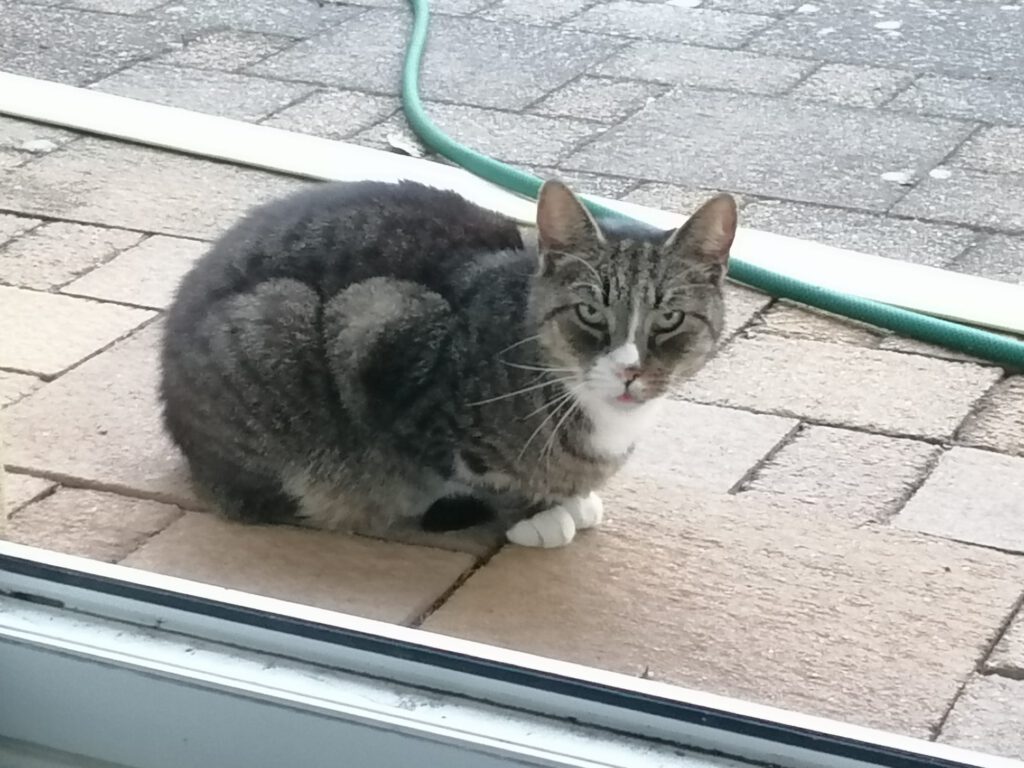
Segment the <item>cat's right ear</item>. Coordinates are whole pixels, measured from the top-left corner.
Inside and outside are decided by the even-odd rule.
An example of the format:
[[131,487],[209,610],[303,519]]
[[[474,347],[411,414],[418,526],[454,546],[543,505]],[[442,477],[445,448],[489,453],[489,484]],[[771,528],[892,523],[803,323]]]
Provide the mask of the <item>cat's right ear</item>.
[[559,254],[585,254],[604,244],[605,239],[597,223],[583,204],[563,182],[550,180],[543,184],[539,194],[537,206],[537,227],[542,273],[548,273],[557,265]]

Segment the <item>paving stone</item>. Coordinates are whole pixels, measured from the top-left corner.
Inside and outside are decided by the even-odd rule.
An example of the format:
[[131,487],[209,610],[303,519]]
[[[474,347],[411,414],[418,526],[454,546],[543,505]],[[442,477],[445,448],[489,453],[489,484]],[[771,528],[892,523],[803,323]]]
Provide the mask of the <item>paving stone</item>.
[[[1024,29],[1024,16],[1017,12],[1004,10],[995,2],[960,2],[956,0],[936,0],[880,4],[872,0],[846,0],[841,3],[818,3],[817,13],[792,13],[759,36],[750,47],[771,53],[788,54],[829,61],[913,69],[962,76],[998,77],[1024,69],[1024,49],[1019,45]],[[900,25],[896,30],[877,26],[887,22]]]
[[950,269],[982,277],[1024,285],[1024,237],[990,235],[984,237],[977,246],[969,250],[949,265]]
[[588,4],[587,0],[500,0],[496,4],[489,6],[478,15],[497,21],[508,21],[542,25],[559,23],[577,14]]
[[663,405],[655,427],[638,444],[633,455],[622,470],[615,476],[612,486],[620,496],[634,490],[641,495],[652,479],[660,476],[671,477],[677,485],[719,493],[726,493],[740,482],[750,470],[795,429],[798,422],[794,419],[756,414],[738,410],[671,400]]
[[45,290],[67,283],[83,273],[111,259],[118,253],[138,243],[143,237],[138,233],[124,230],[81,225],[65,222],[53,222],[44,225],[0,249],[0,282],[8,284]]
[[[704,187],[733,189],[806,202],[828,203],[884,210],[903,194],[904,188],[881,179],[881,174],[896,168],[920,173],[934,166],[965,137],[970,128],[964,124],[895,115],[880,111],[852,110],[814,103],[781,101],[761,96],[711,92],[680,87],[592,142],[567,160],[565,166],[595,172],[643,177],[651,180]],[[843,147],[842,156],[836,155],[835,147]],[[807,125],[815,125],[816,131],[808,132]]]
[[949,164],[996,173],[1024,174],[1024,127],[990,126],[982,129],[961,146],[950,160]]
[[940,449],[928,443],[827,427],[809,426],[758,470],[753,479],[743,488],[741,493],[795,512],[802,510],[811,515],[836,517],[854,524],[884,521],[896,512],[928,472]]
[[613,0],[613,1],[592,6],[583,13],[567,22],[567,26],[604,33],[649,39],[702,44],[709,47],[736,48],[747,42],[752,35],[763,29],[774,20],[769,17],[750,14],[738,14],[699,8],[695,9],[666,4]]
[[925,75],[921,77],[889,104],[889,108],[929,115],[995,122],[1024,123],[1024,94],[1017,80],[967,79]]
[[1024,680],[1012,679],[996,676],[974,676],[969,682],[950,713],[939,737],[939,741],[989,754],[993,754],[1013,758],[1024,759],[1024,730],[1020,727],[1024,719]]
[[[431,26],[430,48],[422,72],[423,99],[465,103],[485,107],[520,109],[584,71],[622,45],[621,40],[567,30],[452,16],[436,16]],[[409,14],[405,11],[371,10],[334,31],[298,44],[254,67],[253,72],[330,84],[346,88],[398,94],[400,83],[400,73],[410,22]]]
[[596,71],[606,75],[647,80],[666,84],[718,88],[765,94],[779,93],[791,87],[813,66],[813,62],[766,56],[740,51],[732,51],[673,43],[645,42],[633,43],[600,65]]
[[3,535],[12,542],[107,562],[117,562],[135,550],[138,546],[176,520],[182,513],[177,507],[152,501],[130,498],[109,493],[68,489],[60,489],[55,493],[18,511],[9,520]]
[[725,321],[721,339],[723,343],[751,322],[756,316],[760,312],[771,303],[772,298],[766,294],[729,281],[725,287]]
[[958,170],[948,179],[925,178],[891,209],[893,213],[970,225],[1017,231],[1024,230],[1024,175],[994,174],[969,170]]
[[1012,675],[1018,679],[1023,679],[1020,674],[1024,672],[1024,614],[1019,610],[1016,616],[986,662],[984,667],[987,671],[1005,675]]
[[16,328],[17,332],[9,336],[0,348],[0,366],[45,376],[53,376],[126,334],[153,316],[152,312],[76,298],[0,286],[0,328]]
[[66,6],[87,10],[91,10],[114,14],[137,14],[154,9],[166,3],[166,0],[68,0]]
[[[40,386],[42,382],[35,376],[0,370],[0,410],[26,396]],[[0,437],[4,434],[0,430]]]
[[0,149],[0,170],[16,168],[28,162],[33,159],[32,155],[26,152],[21,152],[10,150]]
[[[7,508],[5,512],[9,515],[17,510],[41,497],[55,487],[54,483],[48,480],[27,475],[6,472],[3,476],[3,499]],[[4,537],[4,529],[2,525],[4,521],[2,511],[0,511],[0,538]]]
[[[641,205],[688,215],[723,190],[693,188],[654,182],[643,182],[624,197],[625,201]],[[746,201],[738,195],[733,195],[742,210]]]
[[743,209],[743,226],[832,246],[924,265],[940,267],[947,266],[977,239],[975,233],[968,229],[920,221],[897,220],[877,215],[839,209],[826,209],[817,206],[779,201],[755,201]]
[[475,561],[470,555],[283,526],[253,526],[227,521],[207,513],[189,513],[126,559],[123,565],[379,620],[407,624],[421,616]]
[[607,524],[558,551],[507,547],[479,570],[425,623],[425,629],[632,674],[648,669],[653,678],[705,691],[925,737],[1018,598],[1024,567],[1021,558],[886,529],[858,529],[833,519],[789,514],[735,497],[712,496],[680,488],[671,476],[654,477],[644,492],[606,493]]
[[574,191],[616,199],[622,199],[636,184],[635,180],[622,177],[616,177],[572,171],[568,171],[548,166],[536,166],[519,162],[518,166],[543,179],[557,178],[570,186]]
[[24,233],[41,224],[41,220],[5,214],[0,214],[0,244],[12,239]]
[[429,150],[412,131],[402,113],[398,112],[382,121],[349,137],[348,142],[384,151],[394,152],[398,150],[400,154],[412,154],[413,156],[451,165],[450,161]]
[[531,107],[530,111],[542,114],[575,117],[606,122],[618,122],[665,93],[667,88],[660,85],[633,80],[615,80],[587,76],[574,81],[553,92]]
[[1024,375],[1016,375],[1008,378],[996,385],[988,394],[978,409],[968,417],[958,434],[958,442],[981,448],[985,448],[1003,453],[1024,457]]
[[50,126],[0,115],[0,148],[30,152],[34,154],[43,154],[64,144],[76,138],[79,134]]
[[204,238],[216,237],[252,206],[300,188],[309,182],[254,170],[101,139],[86,138],[61,151],[41,158],[28,166],[0,176],[0,197],[11,201],[9,207],[25,212],[159,233]]
[[844,106],[866,108],[877,107],[888,101],[913,80],[914,75],[903,70],[846,64],[826,64],[791,92],[795,98],[830,102]]
[[784,300],[778,302],[760,316],[758,320],[751,328],[752,333],[760,334],[764,333],[788,338],[809,340],[866,347],[876,347],[882,334],[872,327],[845,318],[802,306]]
[[164,433],[157,398],[160,324],[151,325],[92,359],[4,411],[8,447],[6,459],[12,467],[102,489],[142,496],[194,509],[200,506],[192,490],[185,463]]
[[260,120],[315,90],[312,86],[264,79],[247,75],[145,63],[136,65],[100,81],[93,86],[96,90],[141,100],[220,116],[252,121]]
[[107,264],[91,272],[66,286],[62,292],[107,301],[114,301],[159,309],[169,306],[180,280],[196,261],[210,247],[205,242],[157,235],[149,238],[138,246],[128,250]]
[[972,448],[954,447],[944,455],[933,473],[893,522],[898,527],[970,543],[996,547],[1017,552],[1024,552],[1024,459]]
[[0,27],[0,69],[6,72],[76,85],[82,85],[119,70],[134,60],[163,53],[176,38],[176,31],[170,27],[142,18],[61,8],[48,8],[27,4],[0,2],[0,15],[5,21]]
[[157,12],[162,19],[172,22],[183,31],[200,32],[224,29],[300,37],[317,34],[325,29],[345,23],[360,15],[364,9],[353,6],[311,2],[304,0],[183,0],[164,6]]
[[760,14],[780,14],[792,10],[799,4],[799,0],[703,0],[701,7],[721,10]]
[[298,103],[288,107],[265,120],[263,124],[292,131],[333,139],[347,139],[355,134],[380,122],[397,112],[401,107],[400,101],[395,98],[342,90],[330,90],[315,93]]
[[999,369],[829,343],[783,339],[764,335],[734,341],[679,391],[683,397],[696,401],[800,417],[833,425],[858,428],[898,435],[949,438],[972,406],[1000,377]]
[[975,363],[981,365],[992,366],[991,362],[980,359],[959,351],[940,346],[893,334],[889,334],[884,337],[878,345],[879,349],[938,358],[948,360]]
[[188,42],[181,48],[170,52],[161,57],[159,61],[167,64],[208,69],[233,71],[256,64],[263,59],[282,50],[295,42],[293,38],[280,35],[270,35],[227,29],[211,32]]

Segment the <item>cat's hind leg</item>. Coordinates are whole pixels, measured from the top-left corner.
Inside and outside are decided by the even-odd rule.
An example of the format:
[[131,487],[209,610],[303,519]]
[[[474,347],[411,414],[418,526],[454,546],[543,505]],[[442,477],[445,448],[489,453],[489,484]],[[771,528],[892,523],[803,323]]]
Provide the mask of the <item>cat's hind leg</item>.
[[572,542],[577,532],[599,525],[603,518],[603,505],[599,496],[593,492],[584,497],[575,497],[545,509],[517,523],[507,531],[507,537],[510,542],[522,546],[552,548],[562,547]]

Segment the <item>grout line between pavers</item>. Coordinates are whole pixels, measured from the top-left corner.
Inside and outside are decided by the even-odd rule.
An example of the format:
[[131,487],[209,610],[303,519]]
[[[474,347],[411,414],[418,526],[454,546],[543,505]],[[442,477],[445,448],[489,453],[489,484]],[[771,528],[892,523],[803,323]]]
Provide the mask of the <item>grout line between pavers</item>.
[[430,606],[407,625],[412,628],[420,628],[430,617],[444,606],[459,589],[463,586],[479,571],[488,565],[493,558],[504,548],[504,543],[499,543],[488,552],[476,559],[474,563],[457,577],[448,588],[443,591]]
[[771,448],[733,484],[727,492],[728,495],[738,495],[745,491],[767,465],[771,463],[779,453],[794,443],[806,429],[806,422],[797,419],[797,423],[780,438],[775,445]]
[[948,453],[951,446],[947,443],[933,445],[934,450],[919,475],[911,482],[906,484],[902,493],[897,496],[890,509],[870,520],[855,526],[861,529],[877,525],[889,526],[900,514],[910,501],[914,497],[933,475],[942,458]]
[[[62,487],[58,482],[44,489],[27,500],[13,506],[7,510],[7,520],[13,519],[16,514],[27,507],[48,498],[56,493]],[[37,476],[14,472],[11,467],[5,465],[4,470],[8,472],[8,477],[19,475],[37,478]]]
[[81,476],[11,463],[6,465],[6,470],[14,474],[20,474],[55,482],[60,487],[65,489],[91,491],[106,493],[132,499],[155,502],[176,507],[184,511],[208,513],[208,508],[202,506],[202,501],[196,499],[195,506],[188,502],[183,502],[180,497],[156,491],[147,491],[117,483],[83,479]]
[[[6,208],[0,203],[0,214],[8,214],[28,218],[40,219],[42,223],[67,223],[111,229],[118,229],[150,236],[162,236],[205,243],[211,243],[214,239],[163,231],[157,231],[128,226],[116,225],[100,221],[39,213],[28,213],[22,210]],[[281,176],[289,176],[286,174],[270,174]],[[119,142],[117,143],[131,144],[131,142]]]
[[904,85],[897,87],[892,94],[875,105],[875,109],[884,109],[892,113],[902,114],[906,111],[898,108],[890,108],[893,102],[912,88],[916,86],[917,83],[923,76],[925,72],[919,71],[906,70],[895,68],[899,71],[905,72],[910,75],[909,80]]

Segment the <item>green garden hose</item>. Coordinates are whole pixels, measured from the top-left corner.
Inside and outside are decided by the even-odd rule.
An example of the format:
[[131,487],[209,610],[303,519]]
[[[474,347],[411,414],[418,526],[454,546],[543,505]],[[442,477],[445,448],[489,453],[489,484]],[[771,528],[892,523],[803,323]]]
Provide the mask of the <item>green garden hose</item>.
[[[817,286],[732,258],[729,269],[730,278],[774,296],[790,299],[803,304],[890,330],[905,336],[968,354],[1015,369],[1024,369],[1024,342],[1005,336]],[[520,195],[536,199],[543,181],[539,178],[475,151],[455,141],[430,120],[423,107],[419,94],[419,71],[428,33],[429,13],[428,0],[410,0],[414,15],[414,22],[407,49],[403,72],[402,95],[404,111],[409,124],[426,146],[479,177]],[[624,217],[624,215],[588,200],[589,209],[600,217]]]

